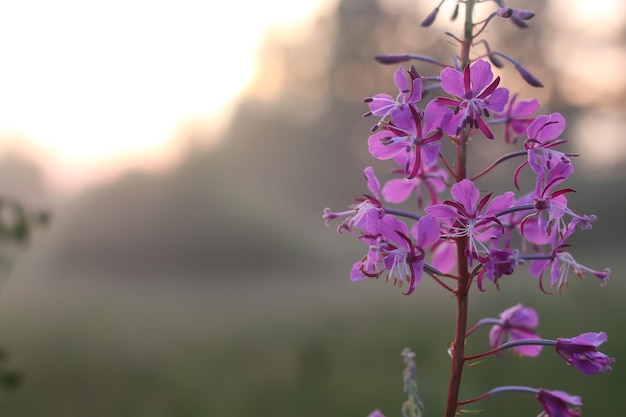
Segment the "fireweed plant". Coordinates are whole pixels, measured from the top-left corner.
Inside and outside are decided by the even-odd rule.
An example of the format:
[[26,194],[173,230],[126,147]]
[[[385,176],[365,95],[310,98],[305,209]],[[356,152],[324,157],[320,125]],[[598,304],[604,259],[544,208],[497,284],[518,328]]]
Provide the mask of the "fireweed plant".
[[[538,99],[523,100],[502,86],[492,69],[509,62],[526,82],[535,87],[542,87],[542,83],[514,58],[491,49],[481,35],[492,19],[507,19],[522,29],[535,14],[530,11],[507,7],[502,0],[457,0],[453,19],[463,9],[465,16],[462,37],[446,34],[460,46],[460,54],[448,63],[423,55],[412,54],[376,56],[379,63],[396,65],[412,60],[428,62],[438,73],[420,76],[414,67],[398,67],[393,76],[398,90],[397,95],[380,94],[364,99],[370,110],[364,115],[376,119],[367,143],[370,153],[377,159],[394,161],[397,177],[381,185],[371,166],[364,169],[368,191],[347,211],[336,213],[327,208],[324,213],[325,222],[342,217],[337,231],[350,234],[368,246],[365,255],[353,265],[349,277],[353,281],[382,277],[401,287],[406,295],[413,294],[424,276],[431,278],[456,300],[456,329],[449,350],[451,367],[445,417],[453,417],[469,405],[493,395],[514,392],[530,394],[541,408],[540,417],[572,417],[580,415],[581,397],[541,387],[515,386],[496,387],[475,398],[460,400],[459,393],[464,366],[508,350],[519,356],[535,357],[548,346],[569,365],[586,375],[610,371],[614,359],[597,350],[607,339],[605,332],[590,332],[567,338],[543,339],[534,332],[539,320],[535,309],[518,304],[501,313],[498,318],[484,318],[468,329],[468,293],[474,284],[482,292],[488,282],[498,287],[499,280],[524,265],[538,281],[539,290],[545,293],[560,292],[567,286],[570,274],[595,276],[603,286],[609,281],[610,269],[595,270],[578,263],[570,251],[569,238],[576,230],[589,230],[596,216],[579,214],[568,206],[567,195],[575,190],[563,185],[573,171],[573,155],[562,150],[565,119],[558,113],[535,115],[539,107]],[[502,141],[516,147],[476,174],[470,174],[468,168],[468,146],[489,147],[496,139],[492,128],[502,124]],[[481,190],[478,181],[503,162],[516,159],[520,163],[511,176],[512,190],[499,195]],[[422,404],[417,394],[414,354],[406,349],[402,354],[405,363],[404,386],[408,399],[402,408],[403,416],[422,416]],[[465,349],[469,336],[482,326],[490,326],[489,339],[491,350],[472,356],[466,355]],[[494,9],[485,20],[474,21],[474,8],[480,4]],[[416,200],[416,211],[405,211],[388,205],[402,203],[411,198]],[[522,191],[519,179],[524,171],[534,179],[534,187]],[[440,7],[446,0],[442,0],[421,25],[430,26],[435,20]],[[449,141],[455,150],[454,155],[444,155],[441,144]],[[437,96],[424,101],[424,96],[431,91]],[[383,416],[378,409],[369,416]]]

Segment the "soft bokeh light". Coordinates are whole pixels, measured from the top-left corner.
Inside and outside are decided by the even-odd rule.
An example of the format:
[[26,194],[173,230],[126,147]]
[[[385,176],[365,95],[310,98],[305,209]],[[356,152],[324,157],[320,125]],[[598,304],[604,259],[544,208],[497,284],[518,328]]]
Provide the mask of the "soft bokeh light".
[[583,165],[592,175],[619,176],[621,172],[614,169],[625,160],[620,135],[623,130],[624,109],[623,104],[626,88],[626,77],[622,69],[626,63],[626,52],[623,41],[623,32],[626,21],[626,3],[620,0],[587,1],[583,0],[554,0],[549,3],[548,11],[552,14],[548,28],[550,42],[543,46],[545,59],[550,66],[558,75],[556,87],[565,102],[574,107],[585,109],[584,115],[572,121],[573,126],[574,146],[581,152]]
[[255,52],[269,26],[278,25],[298,34],[298,24],[313,12],[320,0],[301,0],[297,2],[283,0],[228,2],[186,0],[174,2],[167,1],[119,0],[83,2],[76,0],[36,1],[6,2],[0,7],[0,55],[3,61],[0,76],[0,134],[3,138],[2,148],[26,148],[27,153],[40,153],[38,158],[57,186],[75,188],[129,166],[146,167],[170,162],[176,155],[175,137],[186,124],[203,125],[205,130],[213,133],[228,122],[230,106],[237,95],[249,82],[254,72]]

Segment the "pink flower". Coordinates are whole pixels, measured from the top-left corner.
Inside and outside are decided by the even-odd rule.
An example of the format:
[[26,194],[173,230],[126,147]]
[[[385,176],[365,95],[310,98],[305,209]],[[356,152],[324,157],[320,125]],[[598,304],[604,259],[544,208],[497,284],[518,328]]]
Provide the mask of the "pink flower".
[[606,333],[602,332],[597,333],[593,332],[588,332],[572,338],[557,338],[555,348],[557,353],[566,360],[568,364],[574,366],[585,375],[592,375],[601,372],[610,372],[614,359],[598,351],[597,347],[607,341],[607,337]]
[[407,225],[392,215],[385,215],[379,224],[380,235],[376,236],[363,236],[369,243],[370,247],[366,256],[360,261],[354,264],[351,274],[351,280],[355,281],[370,277],[377,277],[387,272],[387,279],[400,286],[406,281],[410,286],[405,293],[407,295],[411,294],[417,286],[421,277],[425,263],[425,249],[439,239],[439,223],[431,216],[423,216],[418,223],[415,242],[410,236]]
[[[414,193],[416,194],[417,204],[418,208],[423,208],[425,204],[438,203],[438,195],[447,189],[446,182],[448,175],[446,171],[434,164],[429,166],[422,165],[418,171],[414,178],[407,178],[403,174],[403,178],[398,178],[392,179],[386,182],[382,189],[382,195],[387,202],[397,204],[403,203]],[[399,165],[406,166],[407,154],[401,153],[394,158]],[[395,170],[394,173],[404,174],[404,169],[400,172]]]
[[[421,100],[422,96],[422,80],[416,73],[410,72],[406,72],[401,65],[394,74],[395,84],[399,91],[398,95],[395,99],[387,94],[379,94],[364,100],[368,104],[370,111],[363,115],[366,117],[372,115],[381,116],[381,121],[389,116],[393,118],[402,113],[409,113],[411,107],[415,109],[415,104]],[[377,129],[379,125],[378,123],[374,126],[373,131]]]
[[[509,341],[525,339],[537,339],[541,338],[532,330],[539,324],[539,319],[535,310],[531,308],[525,307],[521,304],[517,304],[501,313],[500,318],[501,323],[492,327],[489,334],[490,345],[494,348],[496,348],[503,344],[505,338]],[[512,351],[521,356],[535,357],[539,355],[542,349],[542,345],[522,345],[511,348]]]
[[607,268],[602,271],[597,271],[578,263],[570,253],[566,250],[570,245],[565,242],[567,238],[573,234],[577,227],[579,220],[575,218],[563,228],[559,230],[559,233],[552,233],[550,236],[550,243],[552,247],[552,251],[548,259],[539,259],[531,261],[529,271],[534,276],[539,277],[539,282],[541,290],[546,292],[543,287],[543,275],[546,270],[550,269],[550,284],[560,292],[563,287],[568,285],[568,280],[569,272],[572,271],[580,278],[584,278],[585,273],[589,273],[600,279],[602,287],[608,282],[611,270]]
[[539,101],[536,99],[520,101],[516,103],[517,95],[516,93],[509,102],[504,112],[497,115],[501,118],[493,121],[493,123],[504,122],[504,138],[506,143],[514,143],[526,133],[528,127],[534,118],[528,117],[536,111],[539,107]]
[[492,282],[497,285],[500,278],[504,275],[512,275],[516,267],[524,262],[520,259],[519,252],[520,251],[508,249],[489,249],[489,253],[485,256],[479,258],[484,267],[479,271],[477,283],[478,287],[482,292],[482,281],[485,276]]
[[437,103],[453,107],[455,113],[449,120],[444,130],[450,135],[458,135],[463,128],[467,126],[478,129],[489,139],[494,139],[493,134],[482,117],[489,117],[489,112],[502,112],[508,100],[509,91],[505,88],[498,88],[500,77],[493,80],[493,75],[489,61],[479,60],[471,65],[466,66],[463,73],[453,68],[445,68],[441,73],[441,87],[448,93],[458,98],[454,99],[441,97],[435,99]]
[[569,404],[578,407],[582,406],[582,399],[578,396],[572,396],[563,391],[553,390],[547,390],[540,388],[536,396],[537,399],[543,408],[543,411],[536,417],[577,417],[581,416],[579,408],[570,408]]
[[378,234],[378,222],[382,219],[384,212],[381,203],[380,184],[374,172],[372,167],[368,167],[364,170],[364,174],[370,194],[364,194],[362,199],[357,199],[358,204],[354,205],[353,209],[337,213],[331,212],[330,208],[325,208],[323,218],[327,226],[329,226],[329,221],[336,218],[345,216],[347,218],[338,226],[338,232],[340,233],[345,230],[355,235],[354,229],[361,229],[365,234],[372,235]]
[[[568,154],[552,149],[567,142],[561,139],[557,139],[564,131],[566,122],[563,116],[559,113],[553,113],[549,115],[540,115],[528,126],[527,133],[528,138],[525,142],[524,147],[527,151],[528,157],[527,163],[536,174],[540,174],[551,169],[559,162],[570,163],[572,154]],[[524,164],[517,169],[520,170]]]
[[447,200],[440,204],[435,204],[426,208],[427,213],[441,220],[449,231],[443,237],[454,238],[464,236],[469,236],[469,248],[470,264],[472,258],[479,259],[480,253],[487,254],[490,250],[480,241],[497,237],[497,231],[502,229],[500,222],[494,215],[499,212],[512,206],[514,202],[514,193],[508,192],[491,199],[492,194],[485,195],[479,202],[480,193],[472,181],[465,179],[451,187],[451,194],[455,201]]
[[409,112],[396,113],[392,121],[384,124],[384,129],[371,135],[368,140],[369,150],[374,157],[383,160],[390,159],[402,154],[406,154],[405,176],[412,179],[423,165],[428,167],[436,163],[440,150],[440,139],[443,133],[439,128],[444,110],[436,106],[431,101],[422,114],[418,109],[411,107]]

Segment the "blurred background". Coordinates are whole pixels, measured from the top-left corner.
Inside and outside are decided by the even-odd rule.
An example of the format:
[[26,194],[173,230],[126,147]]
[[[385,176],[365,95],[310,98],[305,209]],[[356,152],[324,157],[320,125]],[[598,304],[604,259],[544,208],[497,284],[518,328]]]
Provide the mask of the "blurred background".
[[[3,413],[18,416],[366,416],[373,408],[398,417],[403,399],[401,350],[407,346],[416,351],[420,392],[428,416],[442,415],[448,376],[447,344],[452,340],[453,301],[426,279],[410,298],[381,280],[350,284],[347,271],[365,250],[360,243],[323,226],[323,207],[341,211],[366,190],[361,170],[371,164],[384,179],[389,166],[370,158],[365,144],[373,120],[363,120],[363,97],[393,91],[392,68],[373,63],[374,54],[411,52],[432,55],[448,62],[457,50],[443,32],[459,33],[459,22],[449,22],[453,2],[444,5],[433,28],[423,30],[418,24],[439,1],[396,0],[134,1],[60,1],[4,2],[0,7],[0,193],[53,214],[51,225],[36,232],[28,246],[12,251],[12,272],[3,275],[0,309],[0,344],[9,351],[11,365],[24,374],[23,384],[15,392],[0,392]],[[538,309],[542,321],[538,333],[549,338],[603,330],[610,335],[604,351],[618,358],[612,374],[586,378],[548,352],[533,360],[505,356],[468,369],[462,395],[465,399],[498,385],[528,385],[563,390],[584,397],[584,415],[618,415],[626,374],[621,365],[626,347],[624,328],[624,241],[616,235],[624,228],[626,97],[626,3],[619,0],[520,0],[509,4],[538,12],[529,29],[519,29],[506,20],[492,22],[485,34],[492,47],[518,59],[547,86],[539,90],[526,86],[510,65],[499,72],[505,85],[525,99],[540,98],[542,114],[557,111],[566,115],[569,151],[578,153],[570,206],[599,217],[592,231],[578,234],[572,251],[579,261],[595,268],[612,267],[612,281],[603,289],[592,276],[583,281],[571,276],[571,287],[560,295],[543,295],[524,270],[483,293],[473,293],[472,322],[520,302]],[[532,397],[505,395],[474,407],[499,416],[515,407],[523,417],[541,411]],[[513,162],[480,183],[482,188],[512,188]],[[471,157],[476,170],[508,149],[503,143],[492,142]],[[486,330],[470,346],[477,352],[486,347]],[[436,74],[437,68],[416,62],[420,74]],[[478,11],[491,12],[490,3]]]

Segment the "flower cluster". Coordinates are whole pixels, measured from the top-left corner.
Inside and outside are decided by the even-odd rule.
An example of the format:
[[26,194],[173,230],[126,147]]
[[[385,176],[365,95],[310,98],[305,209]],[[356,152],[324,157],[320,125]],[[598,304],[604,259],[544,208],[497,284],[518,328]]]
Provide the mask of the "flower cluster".
[[[369,246],[368,254],[354,266],[351,276],[353,280],[379,276],[386,270],[396,283],[410,282],[409,294],[413,290],[423,269],[427,246],[440,255],[433,257],[432,270],[447,272],[457,259],[455,250],[441,251],[442,246],[454,247],[456,238],[466,237],[469,242],[466,255],[470,266],[479,263],[478,284],[482,289],[482,278],[496,282],[504,275],[511,275],[517,266],[529,261],[531,274],[539,278],[540,288],[545,291],[543,278],[549,270],[550,285],[560,291],[567,284],[570,270],[581,278],[587,273],[597,277],[604,285],[610,276],[610,269],[595,270],[578,263],[568,250],[567,240],[577,229],[588,230],[596,217],[592,215],[581,215],[569,207],[566,194],[575,190],[559,187],[573,172],[572,155],[556,149],[566,141],[559,138],[565,127],[565,119],[558,113],[522,119],[515,117],[510,107],[525,115],[537,100],[515,104],[516,94],[509,100],[509,91],[499,86],[499,77],[494,80],[490,62],[480,59],[461,71],[448,66],[440,72],[440,87],[453,97],[439,96],[421,108],[422,87],[425,83],[413,69],[405,70],[401,67],[394,73],[399,92],[397,99],[383,93],[366,99],[371,111],[365,114],[381,116],[368,140],[370,153],[377,159],[394,161],[397,167],[391,173],[401,178],[391,178],[382,188],[371,167],[364,170],[370,194],[365,195],[350,211],[338,213],[325,209],[325,221],[344,216],[339,229],[349,231]],[[483,196],[474,181],[487,173],[483,171],[473,178],[463,178],[446,162],[441,153],[441,143],[444,138],[458,143],[460,133],[494,139],[488,122],[496,123],[505,119],[518,137],[522,126],[527,125],[523,149],[515,154],[524,158],[512,177],[515,184],[526,166],[534,177],[534,188],[524,193],[509,191],[497,196],[490,193]],[[403,213],[392,209],[383,203],[399,204],[408,200],[415,195],[418,209],[423,208],[427,216],[416,213]],[[403,217],[416,222],[408,233],[409,227],[398,217]],[[431,216],[438,220],[440,228],[432,224]],[[444,199],[448,188],[451,198]]]
[[[574,155],[563,150],[566,121],[560,113],[534,115],[541,107],[537,99],[521,100],[501,84],[500,76],[494,76],[493,66],[502,66],[501,58],[511,62],[524,80],[536,88],[543,85],[518,62],[503,53],[491,51],[485,41],[475,39],[493,18],[511,19],[518,26],[524,26],[535,13],[506,7],[498,0],[499,7],[484,21],[474,23],[464,39],[458,39],[462,54],[449,65],[421,55],[382,55],[376,58],[382,63],[397,64],[414,58],[443,68],[436,73],[422,77],[414,67],[398,66],[393,75],[398,92],[396,96],[383,93],[364,99],[370,110],[364,116],[377,118],[367,140],[369,152],[376,159],[394,161],[387,181],[382,184],[369,166],[364,172],[368,190],[348,211],[334,212],[327,208],[324,213],[325,222],[342,217],[337,231],[345,231],[366,245],[365,256],[354,262],[349,279],[356,281],[383,276],[398,286],[407,286],[406,295],[413,293],[425,273],[457,299],[458,317],[467,317],[467,293],[473,285],[483,292],[490,281],[498,288],[503,277],[513,275],[521,265],[528,265],[528,273],[537,278],[540,290],[545,293],[568,287],[570,271],[582,278],[586,275],[596,276],[604,286],[610,277],[610,269],[597,270],[578,263],[571,252],[570,237],[577,231],[590,229],[597,216],[581,214],[569,206],[567,196],[575,190],[564,185],[574,171]],[[536,357],[544,346],[554,346],[557,354],[586,375],[610,371],[613,359],[596,350],[607,339],[604,333],[586,333],[573,338],[542,339],[533,331],[539,321],[537,311],[519,304],[505,311],[497,318],[482,319],[470,331],[458,327],[450,350],[453,370],[445,416],[453,416],[460,406],[496,393],[518,391],[532,392],[543,408],[545,416],[577,416],[581,400],[563,392],[524,387],[497,388],[478,398],[463,402],[458,400],[461,370],[467,362],[510,349],[519,356]],[[486,147],[498,140],[496,133],[501,133],[503,144],[517,148],[505,154],[489,166],[469,175],[467,146]],[[482,191],[479,180],[503,162],[515,158],[521,160],[510,177],[511,189],[499,195]],[[485,324],[493,325],[488,337],[492,349],[479,355],[464,355],[466,337]],[[483,42],[489,53],[471,60],[467,46]],[[471,20],[474,1],[466,0],[466,20]],[[438,7],[423,22],[424,27],[432,24],[437,15]],[[444,153],[444,142],[457,150],[452,158]],[[394,205],[415,201],[415,210],[408,210]],[[521,176],[528,177],[529,188],[521,190]],[[439,91],[427,100],[430,91]],[[464,326],[464,321],[457,321],[457,326]],[[372,415],[382,415],[377,409]]]

